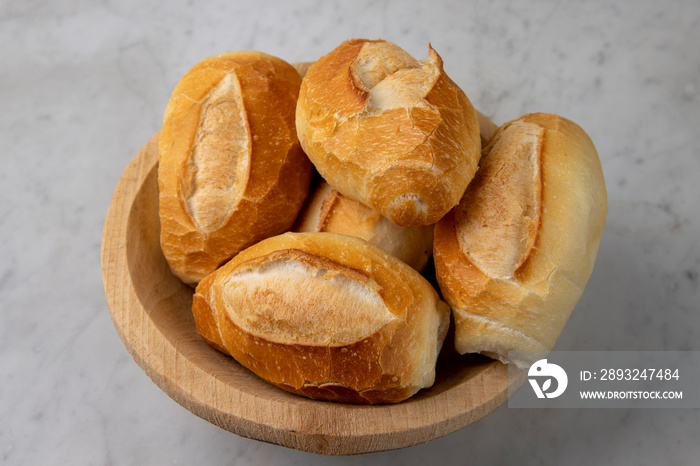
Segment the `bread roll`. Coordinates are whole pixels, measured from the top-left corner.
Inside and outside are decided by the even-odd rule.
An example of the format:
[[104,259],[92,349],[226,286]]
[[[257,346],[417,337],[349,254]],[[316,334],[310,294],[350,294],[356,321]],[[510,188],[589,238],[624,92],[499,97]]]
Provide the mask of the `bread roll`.
[[260,242],[243,251],[197,286],[193,302],[193,312],[198,331],[214,347],[230,355],[259,376],[288,391],[316,399],[369,404],[399,402],[434,383],[436,360],[448,327],[449,307],[440,300],[434,288],[416,271],[387,253],[359,238],[329,233],[286,233]]
[[292,226],[308,194],[313,167],[300,147],[295,130],[294,115],[301,77],[291,65],[282,60],[260,52],[231,52],[204,59],[188,71],[177,84],[168,103],[159,140],[159,166],[158,171],[162,250],[174,274],[192,286],[244,248],[266,237],[286,231]]
[[295,224],[294,231],[303,232],[328,232],[356,236],[369,242],[400,259],[419,272],[423,271],[432,254],[433,236],[433,226],[406,227],[398,226],[375,210],[340,193],[323,180],[319,180],[312,192],[307,203]]
[[601,165],[595,147],[586,133],[575,123],[555,115],[538,113],[527,115],[501,126],[484,150],[480,168],[459,205],[435,226],[434,253],[437,279],[444,298],[452,307],[455,324],[455,346],[460,353],[482,353],[508,362],[508,351],[532,351],[530,360],[509,361],[525,368],[552,348],[581,295],[593,268],[607,213],[607,195]]
[[479,126],[475,110],[466,95],[445,73],[439,55],[430,47],[428,59],[419,62],[396,45],[387,41],[348,40],[310,66],[303,80],[297,107],[297,131],[303,148],[323,178],[343,194],[375,209],[398,225],[416,226],[433,224],[458,203],[475,172],[480,154]]

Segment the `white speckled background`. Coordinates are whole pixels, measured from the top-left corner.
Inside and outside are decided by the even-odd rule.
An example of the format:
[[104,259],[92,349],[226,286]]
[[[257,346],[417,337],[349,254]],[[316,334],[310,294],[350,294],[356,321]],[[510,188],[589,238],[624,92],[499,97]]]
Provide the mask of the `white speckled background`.
[[361,1],[339,4],[321,1],[284,2],[100,1],[52,1],[0,1],[0,135],[2,143],[0,194],[0,462],[8,464],[432,464],[438,459],[457,464],[696,464],[700,455],[700,410],[520,410],[503,407],[477,423],[429,443],[397,451],[331,459],[237,437],[192,415],[160,391],[131,359],[110,321],[101,283],[100,250],[102,227],[115,184],[128,162],[157,130],[171,89],[186,70],[205,56],[231,50],[258,49],[293,62],[315,60],[349,37],[386,38],[423,59],[429,42],[443,57],[447,71],[481,111],[501,123],[532,111],[556,112],[579,123],[591,135],[600,153],[608,185],[609,216],[595,271],[558,344],[561,350],[699,350],[700,310],[700,5],[699,1],[575,2],[438,1]]

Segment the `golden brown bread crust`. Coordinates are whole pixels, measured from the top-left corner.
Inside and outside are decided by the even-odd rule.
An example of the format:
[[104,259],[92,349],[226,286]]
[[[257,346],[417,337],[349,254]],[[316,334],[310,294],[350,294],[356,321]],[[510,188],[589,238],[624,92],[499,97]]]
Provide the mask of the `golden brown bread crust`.
[[375,210],[340,193],[323,180],[320,180],[312,190],[308,200],[293,229],[298,232],[328,232],[356,236],[369,242],[400,259],[421,273],[432,256],[433,226],[406,227],[398,226]]
[[[559,116],[539,113],[526,115],[500,127],[484,151],[481,167],[460,204],[435,225],[434,252],[437,278],[444,298],[452,307],[456,330],[455,344],[459,353],[478,352],[507,361],[509,351],[545,352],[551,350],[582,293],[593,268],[607,213],[607,197],[601,164],[592,141],[578,125]],[[524,367],[535,361],[512,361]]]
[[166,109],[159,141],[159,178],[161,230],[161,246],[173,273],[192,286],[243,248],[266,237],[286,231],[291,227],[307,196],[313,167],[301,149],[296,134],[294,115],[301,77],[291,65],[278,58],[259,52],[230,52],[205,59],[188,71],[176,86]]
[[243,251],[218,270],[205,278],[197,287],[193,302],[193,312],[198,330],[211,345],[228,354],[261,377],[286,390],[313,398],[356,403],[392,403],[404,400],[422,388],[432,385],[435,375],[435,363],[449,324],[449,309],[429,283],[413,269],[382,250],[358,238],[330,233],[286,233],[260,242]]
[[302,146],[324,179],[345,195],[375,209],[398,225],[413,226],[433,224],[458,203],[476,169],[480,153],[479,125],[476,112],[465,94],[444,72],[441,59],[431,47],[428,59],[420,63],[397,46],[385,41],[348,40],[310,66],[303,80],[297,107],[297,129]]

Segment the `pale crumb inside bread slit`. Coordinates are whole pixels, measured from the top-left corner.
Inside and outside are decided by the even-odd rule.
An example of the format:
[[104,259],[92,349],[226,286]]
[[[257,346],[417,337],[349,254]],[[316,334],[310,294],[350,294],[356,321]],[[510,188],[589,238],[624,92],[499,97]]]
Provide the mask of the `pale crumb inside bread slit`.
[[[437,78],[438,73],[437,56],[432,52],[425,61],[418,61],[406,52],[397,48],[392,44],[384,42],[377,43],[367,43],[362,49],[355,62],[353,70],[365,89],[369,91],[369,97],[366,109],[367,113],[376,113],[398,108],[423,107],[430,107],[425,97]],[[388,57],[382,61],[377,59],[382,56]]]
[[[293,260],[285,257],[269,260],[255,267],[251,266],[238,271],[227,278],[223,287],[223,295],[227,313],[234,323],[250,334],[283,344],[308,344],[339,345],[352,343],[374,333],[396,316],[390,313],[377,293],[378,284],[367,277],[358,278],[359,273],[340,269],[329,262],[322,265],[303,260],[303,255],[297,254]],[[348,313],[346,309],[355,309],[354,313]]]
[[199,230],[206,233],[219,229],[241,197],[247,182],[251,147],[247,120],[243,104],[239,80],[232,69],[210,92],[201,106],[200,119],[185,176],[190,180],[189,190],[185,194],[187,207],[192,218]]
[[455,209],[456,221],[459,226],[458,238],[461,249],[480,270],[490,276],[505,279],[512,278],[519,267],[524,263],[536,241],[541,213],[541,197],[540,156],[544,139],[544,129],[535,123],[515,122],[504,129],[485,149],[479,170],[466,192],[464,201]]

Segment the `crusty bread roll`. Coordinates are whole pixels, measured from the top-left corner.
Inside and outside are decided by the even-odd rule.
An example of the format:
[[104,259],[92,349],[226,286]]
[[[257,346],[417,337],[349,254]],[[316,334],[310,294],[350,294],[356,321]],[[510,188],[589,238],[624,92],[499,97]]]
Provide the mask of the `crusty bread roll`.
[[432,254],[433,240],[433,226],[406,227],[398,226],[375,210],[340,193],[323,180],[319,181],[312,190],[309,198],[293,229],[298,232],[327,232],[357,236],[377,246],[408,264],[419,272],[423,271]]
[[370,404],[399,402],[434,383],[436,360],[449,324],[449,306],[440,300],[434,288],[416,271],[382,250],[356,237],[326,233],[290,233],[265,239],[245,250],[197,285],[193,302],[193,312],[198,331],[214,347],[230,355],[259,376],[288,391],[316,399]]
[[299,145],[296,134],[294,117],[301,77],[291,65],[280,59],[260,52],[231,52],[207,58],[190,69],[177,84],[168,103],[159,137],[159,167],[158,171],[162,250],[174,274],[192,286],[244,248],[266,237],[286,231],[292,226],[308,194],[313,167]]
[[343,194],[375,209],[398,225],[413,226],[433,224],[458,203],[476,170],[480,153],[479,126],[476,113],[466,94],[445,74],[440,56],[430,47],[428,59],[420,62],[393,43],[384,41],[348,40],[310,66],[303,80],[297,106],[297,131],[303,148],[323,178]]
[[578,125],[559,116],[539,113],[527,115],[501,126],[484,150],[480,168],[459,205],[435,226],[434,251],[437,279],[444,298],[452,306],[455,325],[455,346],[460,353],[482,353],[508,362],[508,351],[531,351],[529,360],[509,361],[525,368],[552,348],[581,295],[593,268],[607,213],[607,195],[600,161],[592,141]]

